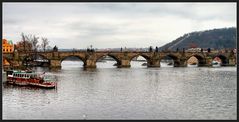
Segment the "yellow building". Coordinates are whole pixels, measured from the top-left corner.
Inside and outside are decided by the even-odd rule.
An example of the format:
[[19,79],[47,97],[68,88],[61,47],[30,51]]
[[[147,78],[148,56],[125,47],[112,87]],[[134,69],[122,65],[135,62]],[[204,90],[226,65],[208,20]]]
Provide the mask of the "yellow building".
[[3,48],[1,49],[3,49],[3,53],[12,53],[14,50],[14,46],[11,40],[9,41],[8,41],[5,39],[2,40],[3,45],[2,43]]

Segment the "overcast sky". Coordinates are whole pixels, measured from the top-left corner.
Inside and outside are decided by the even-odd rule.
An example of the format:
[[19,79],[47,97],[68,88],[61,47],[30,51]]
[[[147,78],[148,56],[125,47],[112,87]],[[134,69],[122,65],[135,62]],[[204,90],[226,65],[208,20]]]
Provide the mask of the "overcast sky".
[[60,48],[88,48],[91,44],[95,48],[102,48],[133,47],[142,48],[140,47],[161,46],[189,32],[228,27],[236,27],[236,3],[229,2],[215,3],[188,3],[184,2],[180,3],[159,3],[161,2],[155,3],[48,3],[9,3],[3,2],[3,30],[2,34],[4,38],[11,40],[15,43],[21,40],[21,33],[29,34],[33,34],[40,37],[47,37],[51,46],[57,45]]

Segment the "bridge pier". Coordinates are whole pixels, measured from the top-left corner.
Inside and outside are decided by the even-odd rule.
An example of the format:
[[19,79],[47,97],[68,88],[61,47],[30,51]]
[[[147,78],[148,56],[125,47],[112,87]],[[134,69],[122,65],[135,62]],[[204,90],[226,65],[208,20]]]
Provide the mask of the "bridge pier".
[[52,59],[51,61],[50,59],[50,68],[53,69],[61,69],[61,61],[56,59]]
[[179,61],[179,65],[177,66],[182,67],[187,67],[187,60],[186,59],[182,59]]
[[122,61],[121,59],[119,66],[118,64],[118,68],[127,68],[131,67],[130,62],[130,60],[123,59]]
[[231,66],[235,66],[236,64],[236,58],[229,58],[229,65]]
[[212,57],[206,57],[206,62],[205,66],[212,66],[212,61],[213,61]]
[[85,61],[84,64],[84,68],[96,68],[96,61],[95,60],[91,60],[89,59]]
[[147,67],[160,67],[160,60],[155,60],[153,61],[147,61]]

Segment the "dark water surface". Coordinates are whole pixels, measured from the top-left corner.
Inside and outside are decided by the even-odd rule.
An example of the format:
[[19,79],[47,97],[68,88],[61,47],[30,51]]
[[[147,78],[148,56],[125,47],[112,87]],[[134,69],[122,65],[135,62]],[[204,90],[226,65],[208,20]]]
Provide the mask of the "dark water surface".
[[191,68],[173,68],[169,67],[151,68],[141,67],[139,63],[135,61],[132,68],[115,68],[111,65],[116,62],[104,63],[97,63],[98,68],[94,70],[84,70],[79,66],[79,62],[72,62],[66,61],[62,63],[62,69],[59,71],[49,71],[46,69],[37,68],[38,71],[47,71],[47,73],[56,75],[58,80],[58,85],[57,89],[45,89],[26,87],[22,87],[3,84],[2,98],[3,102],[3,119],[237,119],[237,80],[236,67],[209,68],[205,67]]

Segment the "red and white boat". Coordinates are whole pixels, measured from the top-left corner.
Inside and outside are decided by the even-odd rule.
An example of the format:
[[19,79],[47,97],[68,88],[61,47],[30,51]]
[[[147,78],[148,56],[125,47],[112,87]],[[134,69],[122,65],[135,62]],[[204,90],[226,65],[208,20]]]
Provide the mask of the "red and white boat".
[[55,88],[57,85],[56,81],[51,80],[53,79],[46,78],[48,77],[44,74],[46,73],[41,74],[33,72],[19,71],[7,71],[7,83],[16,85],[29,86],[34,86],[46,88]]

